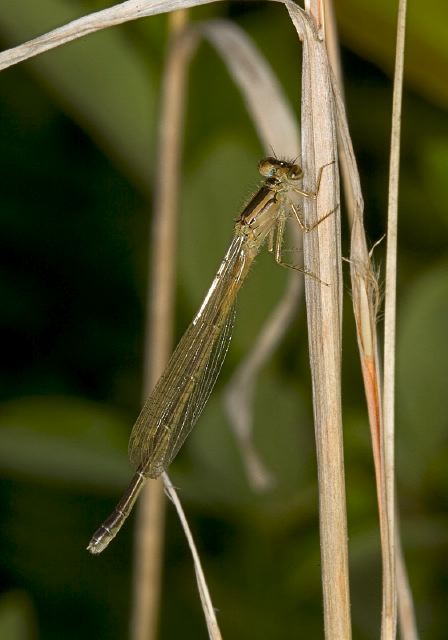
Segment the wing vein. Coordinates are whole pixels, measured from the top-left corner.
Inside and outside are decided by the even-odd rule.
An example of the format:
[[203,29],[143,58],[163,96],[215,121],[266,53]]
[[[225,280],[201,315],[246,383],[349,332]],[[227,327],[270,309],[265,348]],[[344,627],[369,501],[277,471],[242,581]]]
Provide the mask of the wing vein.
[[216,381],[230,343],[234,321],[236,296],[252,260],[246,249],[244,236],[235,236],[199,311],[175,349],[163,374],[143,407],[131,433],[129,451],[130,461],[149,477],[157,477],[167,468],[196,423],[206,403]]

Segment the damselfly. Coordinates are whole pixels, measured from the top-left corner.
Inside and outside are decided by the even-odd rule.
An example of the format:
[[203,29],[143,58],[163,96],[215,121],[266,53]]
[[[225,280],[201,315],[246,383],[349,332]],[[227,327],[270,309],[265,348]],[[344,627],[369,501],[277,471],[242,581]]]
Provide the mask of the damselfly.
[[234,237],[208,292],[197,314],[176,347],[162,375],[144,406],[132,430],[129,445],[129,458],[137,469],[128,488],[113,512],[94,534],[87,548],[93,554],[99,554],[116,535],[130,512],[147,478],[157,478],[167,469],[196,423],[212,391],[229,346],[234,320],[237,294],[247,275],[252,263],[267,239],[269,251],[274,251],[275,260],[281,265],[281,251],[286,219],[293,216],[303,232],[309,232],[332,213],[327,214],[312,225],[307,226],[293,203],[292,194],[313,199],[317,197],[324,167],[318,171],[316,191],[308,192],[297,187],[304,174],[302,168],[297,164],[268,157],[259,163],[259,173],[266,178],[264,183],[245,208],[235,224]]

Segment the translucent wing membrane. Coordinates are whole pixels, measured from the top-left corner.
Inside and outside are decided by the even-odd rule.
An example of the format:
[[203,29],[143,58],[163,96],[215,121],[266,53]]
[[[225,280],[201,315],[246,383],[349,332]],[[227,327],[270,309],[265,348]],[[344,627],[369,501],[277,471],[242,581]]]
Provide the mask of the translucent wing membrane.
[[297,182],[304,174],[298,165],[272,158],[265,158],[259,165],[260,173],[266,178],[265,182],[246,206],[236,222],[234,238],[198,313],[180,341],[169,361],[165,370],[145,404],[134,426],[129,442],[129,456],[137,470],[128,488],[114,511],[95,532],[88,546],[90,552],[96,554],[101,552],[115,536],[128,516],[147,477],[156,478],[168,467],[196,423],[206,403],[216,381],[229,346],[234,320],[237,294],[255,257],[268,237],[272,240],[277,226],[277,245],[281,247],[285,205],[291,190],[305,197],[315,197],[315,193],[307,193],[297,188]]
[[253,259],[247,254],[243,238],[237,235],[232,242],[209,291],[198,313],[177,346],[163,374],[143,408],[135,424],[130,438],[129,449],[130,461],[148,477],[156,478],[168,467],[196,423],[206,403],[215,383],[229,346],[234,322],[236,296]]

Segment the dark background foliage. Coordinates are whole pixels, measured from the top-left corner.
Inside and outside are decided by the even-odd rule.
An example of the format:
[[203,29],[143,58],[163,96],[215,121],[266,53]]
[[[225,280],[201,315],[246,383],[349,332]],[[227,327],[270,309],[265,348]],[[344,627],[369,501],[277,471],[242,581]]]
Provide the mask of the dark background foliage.
[[[0,457],[1,639],[122,638],[127,634],[130,599],[132,519],[105,555],[93,559],[84,549],[91,534],[116,501],[131,475],[126,456],[126,440],[140,405],[144,308],[159,96],[168,20],[165,15],[126,25],[83,39],[2,73],[0,80],[1,202],[0,231],[1,360]],[[255,409],[256,443],[278,481],[273,491],[257,496],[248,487],[241,461],[222,409],[222,390],[234,366],[243,358],[284,287],[286,275],[265,255],[260,257],[241,295],[235,336],[222,377],[195,432],[170,470],[194,530],[225,638],[265,639],[322,637],[322,616],[314,449],[305,321],[302,308],[278,351],[260,376]],[[443,34],[447,17],[444,0],[410,7],[403,120],[398,300],[397,465],[402,534],[422,637],[433,640],[446,638],[447,562],[447,424],[448,210],[447,41]],[[191,68],[183,161],[177,291],[177,336],[182,332],[200,302],[230,238],[233,220],[257,181],[256,164],[262,152],[241,100],[214,51],[203,45]],[[373,244],[385,231],[395,15],[395,3],[337,0],[350,124],[364,188],[368,234]],[[380,561],[374,480],[346,273],[347,288],[344,333],[344,409],[353,625],[356,639],[378,638],[380,610]],[[299,107],[300,48],[285,10],[275,3],[220,3],[192,11],[192,20],[226,15],[246,29],[274,67],[296,111]],[[160,638],[206,638],[191,560],[177,518],[169,505]],[[3,1],[0,13],[0,43],[3,49],[105,5],[103,1]],[[382,265],[384,245],[374,255]]]

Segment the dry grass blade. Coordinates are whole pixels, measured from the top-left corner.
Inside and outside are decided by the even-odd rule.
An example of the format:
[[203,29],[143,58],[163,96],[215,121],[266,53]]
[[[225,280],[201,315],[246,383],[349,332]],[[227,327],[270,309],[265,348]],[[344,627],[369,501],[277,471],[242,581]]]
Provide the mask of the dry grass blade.
[[352,221],[351,238],[350,263],[353,308],[356,325],[358,346],[368,410],[377,489],[383,568],[383,603],[389,599],[385,576],[390,574],[390,556],[388,550],[389,533],[386,521],[386,506],[383,465],[382,420],[382,406],[379,357],[376,328],[379,297],[379,290],[376,274],[372,266],[363,224],[363,205],[358,172],[349,134],[344,107],[338,89],[334,86],[335,99],[337,107],[337,118],[341,160],[345,166],[344,172],[348,179],[343,182],[349,189],[347,200]]
[[240,90],[252,121],[258,133],[262,145],[266,153],[271,154],[273,150],[288,158],[297,158],[300,152],[298,123],[297,119],[289,104],[284,92],[269,64],[242,29],[225,20],[213,20],[200,24],[196,28],[214,46],[226,65],[233,80]]
[[222,637],[218,625],[215,613],[208,590],[198,553],[182,507],[172,484],[167,474],[163,473],[163,480],[167,495],[173,503],[175,507],[189,545],[193,559],[196,577],[202,605],[206,620],[209,636],[213,640],[221,640]]
[[312,224],[325,214],[334,213],[304,238],[304,264],[316,277],[305,278],[311,370],[313,385],[313,397],[318,469],[322,572],[325,632],[327,638],[351,638],[351,632],[349,600],[347,534],[343,455],[341,394],[341,343],[342,277],[340,243],[339,196],[334,108],[329,66],[325,46],[309,17],[297,8],[288,4],[290,15],[303,42],[302,96],[302,156],[304,160],[304,188],[309,191],[316,188],[316,176],[321,167],[325,167],[321,186],[316,200],[304,200],[304,213],[308,224]]
[[[400,603],[400,623],[403,636],[414,640],[417,636],[411,598],[398,532],[394,532],[396,519],[394,503],[393,402],[394,339],[387,349],[391,355],[390,365],[392,374],[387,385],[392,391],[387,412],[390,426],[386,436],[383,408],[376,324],[379,296],[377,277],[371,263],[363,225],[363,204],[358,173],[349,134],[343,103],[336,85],[334,89],[337,108],[339,141],[350,220],[352,220],[351,253],[350,257],[353,303],[364,384],[367,401],[374,459],[379,511],[383,572],[382,638],[393,639],[396,634],[396,596],[395,571],[398,575],[398,591]],[[401,49],[401,61],[396,63],[402,70],[404,34],[404,12],[398,21],[402,32],[398,39],[397,49]],[[390,181],[395,188],[398,183],[397,179],[399,147],[395,146],[396,173]],[[396,257],[396,230],[392,232],[392,247]],[[395,299],[392,301],[393,332],[395,325]],[[401,87],[401,71],[396,78]],[[395,257],[391,260],[396,263]]]
[[[211,0],[127,0],[109,8],[89,14],[50,31],[23,44],[0,53],[0,71],[13,65],[57,47],[100,30],[145,17],[188,8],[198,5],[208,4]],[[212,0],[216,2],[221,0]]]
[[134,550],[133,592],[131,604],[132,608],[131,615],[130,634],[131,640],[152,640],[157,637],[160,610],[164,533],[165,529],[165,502],[162,479],[158,479],[146,483],[139,500],[135,533]]
[[379,355],[377,336],[377,315],[379,300],[379,290],[376,273],[372,266],[363,224],[363,202],[358,171],[348,128],[344,105],[335,82],[333,88],[335,97],[341,162],[343,166],[344,182],[347,193],[347,203],[352,224],[351,235],[350,265],[352,288],[352,297],[361,365],[368,410],[378,499],[383,573],[383,593],[382,634],[387,626],[386,617],[389,621],[394,609],[394,593],[391,589],[393,581],[393,559],[391,555],[390,529],[388,524],[384,464],[384,450],[382,416],[382,403]]
[[396,53],[393,96],[391,143],[389,178],[389,187],[385,297],[384,340],[383,406],[385,493],[389,536],[388,541],[388,551],[390,555],[390,584],[386,585],[389,597],[387,610],[383,605],[383,619],[382,636],[383,640],[393,640],[396,635],[396,626],[397,622],[395,548],[396,537],[395,528],[396,511],[395,500],[395,453],[394,449],[395,427],[395,358],[396,342],[395,338],[396,316],[397,247],[398,202],[402,94],[405,38],[406,0],[400,0],[398,13]]

